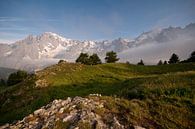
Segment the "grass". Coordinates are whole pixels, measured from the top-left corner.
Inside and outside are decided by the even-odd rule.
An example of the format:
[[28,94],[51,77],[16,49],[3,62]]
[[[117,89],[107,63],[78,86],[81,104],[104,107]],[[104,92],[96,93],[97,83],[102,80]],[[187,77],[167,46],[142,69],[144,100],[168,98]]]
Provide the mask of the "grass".
[[[93,66],[69,63],[60,63],[60,64],[49,67],[37,73],[37,75],[29,77],[28,79],[21,83],[12,87],[2,89],[0,93],[0,123],[13,122],[14,120],[21,119],[28,114],[55,99],[78,96],[87,96],[92,93],[99,93],[105,96],[116,96],[122,99],[118,102],[115,101],[114,97],[103,97],[104,99],[108,99],[109,101],[107,108],[113,112],[122,116],[127,112],[125,119],[127,123],[138,124],[144,127],[159,128],[195,128],[194,120],[195,118],[194,114],[195,102],[194,98],[195,88],[195,63],[154,66],[139,66],[120,63],[114,64],[104,64]],[[45,79],[48,85],[47,87],[39,88],[35,88],[35,81]],[[106,111],[96,111],[104,113]]]

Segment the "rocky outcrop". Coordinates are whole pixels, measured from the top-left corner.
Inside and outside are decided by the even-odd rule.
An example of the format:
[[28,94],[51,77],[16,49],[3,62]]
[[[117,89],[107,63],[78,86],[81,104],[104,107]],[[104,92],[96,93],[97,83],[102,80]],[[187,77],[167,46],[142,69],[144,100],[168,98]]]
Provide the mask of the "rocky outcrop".
[[[52,128],[59,129],[91,129],[124,129],[128,126],[123,125],[120,121],[117,116],[111,114],[111,117],[104,117],[109,114],[98,114],[96,111],[98,108],[99,110],[104,109],[104,103],[106,102],[99,99],[100,95],[93,94],[93,98],[89,97],[90,98],[85,98],[77,97],[73,98],[73,99],[69,97],[65,100],[55,100],[47,105],[42,107],[26,117],[22,120],[12,124],[6,124],[0,127],[0,129],[54,129]],[[132,126],[132,128],[139,129],[143,129],[142,127],[136,126]],[[109,119],[110,120],[105,120],[105,118]]]
[[35,87],[47,87],[48,85],[47,81],[44,79],[40,80],[37,80],[35,83]]

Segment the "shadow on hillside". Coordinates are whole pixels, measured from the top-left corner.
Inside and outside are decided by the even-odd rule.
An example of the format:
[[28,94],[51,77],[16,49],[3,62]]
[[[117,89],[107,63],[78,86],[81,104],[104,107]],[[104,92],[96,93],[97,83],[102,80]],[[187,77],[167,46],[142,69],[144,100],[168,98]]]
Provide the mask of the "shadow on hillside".
[[110,77],[106,77],[106,79],[102,81],[97,81],[92,79],[88,82],[79,84],[64,85],[50,86],[43,88],[22,88],[25,86],[20,86],[9,91],[7,91],[1,95],[0,100],[1,104],[0,109],[0,124],[2,124],[8,122],[12,122],[15,120],[21,119],[25,116],[31,113],[35,110],[47,104],[55,99],[64,99],[67,97],[71,97],[80,96],[84,97],[89,95],[90,94],[96,93],[108,96],[121,96],[122,98],[122,92],[127,86],[128,85],[133,88],[139,85],[139,79],[137,79],[131,82],[131,84],[127,84],[127,81],[123,81],[116,79],[118,78]]

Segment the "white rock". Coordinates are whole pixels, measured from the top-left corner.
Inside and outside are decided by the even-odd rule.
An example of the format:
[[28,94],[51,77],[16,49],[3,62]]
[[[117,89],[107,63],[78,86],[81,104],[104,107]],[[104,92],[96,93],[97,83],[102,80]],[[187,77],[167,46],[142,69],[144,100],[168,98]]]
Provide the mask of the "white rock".
[[61,107],[63,108],[60,108],[59,113],[63,113],[65,108]]
[[34,110],[34,115],[43,115],[45,111],[45,109],[39,109],[35,111]]
[[134,126],[134,129],[145,129],[145,128],[138,126]]
[[72,119],[73,116],[71,115],[68,116],[63,119],[63,122],[66,122]]

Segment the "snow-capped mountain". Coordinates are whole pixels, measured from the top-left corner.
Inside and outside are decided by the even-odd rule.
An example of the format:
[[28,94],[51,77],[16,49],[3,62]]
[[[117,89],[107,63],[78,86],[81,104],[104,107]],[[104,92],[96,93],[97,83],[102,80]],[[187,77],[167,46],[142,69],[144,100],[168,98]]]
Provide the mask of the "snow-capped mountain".
[[56,63],[59,59],[63,59],[69,61],[75,61],[75,60],[79,55],[82,52],[92,53],[96,53],[101,56],[104,56],[107,51],[113,50],[117,52],[120,52],[124,50],[129,48],[128,46],[129,42],[128,41],[121,38],[118,39],[113,41],[104,41],[100,42],[90,41],[83,41],[68,39],[51,32],[46,32],[41,35],[37,36],[30,35],[24,39],[16,42],[16,43],[10,45],[6,44],[0,44],[0,66],[18,69],[25,69],[31,71],[38,68],[44,67],[51,64]]
[[157,29],[147,32],[143,33],[135,39],[133,45],[135,47],[132,47],[119,53],[119,57],[121,58],[121,61],[129,61],[132,63],[136,63],[142,59],[143,59],[145,63],[150,64],[155,64],[160,60],[169,60],[170,56],[174,53],[178,54],[181,60],[184,59],[188,58],[191,52],[195,50],[195,23],[191,24],[190,24],[183,28],[179,27],[170,27],[162,29]]
[[166,59],[170,57],[170,53],[175,52],[181,54],[181,58],[187,56],[191,51],[195,49],[195,24],[190,24],[184,28],[176,27],[171,27],[163,29],[157,29],[147,32],[143,33],[139,36],[133,40],[129,40],[121,38],[111,41],[107,40],[96,42],[98,41],[83,41],[68,39],[51,32],[46,32],[38,36],[30,35],[24,39],[16,42],[12,44],[0,44],[0,67],[4,67],[18,69],[24,69],[30,71],[37,69],[42,68],[55,63],[62,59],[73,62],[78,57],[81,52],[96,53],[103,59],[106,52],[112,50],[118,53],[122,61],[129,61],[135,63],[140,59],[150,59],[149,63],[153,63],[158,59],[164,59],[163,54],[166,55]]

